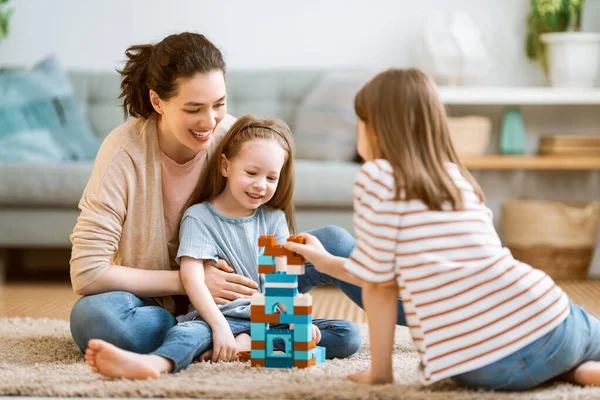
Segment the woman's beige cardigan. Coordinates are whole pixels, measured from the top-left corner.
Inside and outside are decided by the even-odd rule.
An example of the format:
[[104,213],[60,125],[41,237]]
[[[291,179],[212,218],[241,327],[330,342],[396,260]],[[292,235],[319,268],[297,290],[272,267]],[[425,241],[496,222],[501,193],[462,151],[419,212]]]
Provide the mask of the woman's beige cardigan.
[[[73,290],[77,291],[89,285],[101,277],[112,264],[150,270],[170,270],[165,229],[161,177],[161,162],[156,114],[147,119],[132,119],[116,129],[108,135],[98,152],[92,172],[79,204],[81,212],[70,238],[72,245],[70,272]],[[208,155],[236,119],[229,115],[217,126]],[[161,302],[168,310],[173,311],[173,300],[163,298]]]

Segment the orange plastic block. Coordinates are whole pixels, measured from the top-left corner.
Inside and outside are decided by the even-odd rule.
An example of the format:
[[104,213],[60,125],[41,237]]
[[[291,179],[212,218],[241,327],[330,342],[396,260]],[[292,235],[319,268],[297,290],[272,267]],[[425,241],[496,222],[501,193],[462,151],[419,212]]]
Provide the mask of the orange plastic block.
[[314,341],[308,342],[295,342],[294,345],[294,350],[297,351],[307,351],[315,348],[317,344],[315,339]]
[[266,248],[275,246],[277,245],[275,236],[273,235],[263,235],[259,237],[258,241],[258,245],[261,247],[266,247]]
[[237,353],[238,359],[239,361],[244,362],[251,360],[251,352],[249,351],[241,351]]
[[258,273],[261,274],[274,274],[276,271],[276,266],[274,265],[259,265],[258,269]]
[[256,341],[252,340],[251,345],[251,349],[254,350],[265,350],[265,341]]
[[265,360],[263,359],[252,359],[250,360],[251,364],[251,367],[265,367]]
[[294,367],[301,368],[305,368],[312,367],[316,365],[316,359],[314,356],[310,359],[312,360],[294,360]]
[[279,324],[279,317],[280,317],[279,313],[266,315],[264,311],[264,305],[252,305],[251,308],[251,322],[260,323],[268,323]]
[[312,306],[294,306],[294,314],[297,315],[307,315],[312,314]]
[[283,247],[284,246],[278,245],[274,245],[276,246],[265,247],[264,255],[268,256],[272,256],[279,257],[287,256],[293,253]]
[[302,236],[291,236],[289,237],[288,237],[287,241],[289,241],[301,244],[305,244],[306,242],[306,238]]
[[302,256],[295,254],[297,253],[293,253],[289,255],[287,255],[287,264],[290,265],[303,265],[305,262],[304,258]]

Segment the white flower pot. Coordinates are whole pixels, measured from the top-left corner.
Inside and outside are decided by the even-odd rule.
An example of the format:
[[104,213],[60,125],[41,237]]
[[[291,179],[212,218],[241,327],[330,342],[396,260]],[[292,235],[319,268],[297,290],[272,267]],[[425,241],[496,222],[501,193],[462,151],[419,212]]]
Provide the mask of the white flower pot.
[[557,87],[592,88],[596,85],[600,71],[600,33],[574,32],[564,32],[562,33],[548,33],[540,35],[542,42],[546,44],[546,51],[549,69],[549,78],[552,86]]

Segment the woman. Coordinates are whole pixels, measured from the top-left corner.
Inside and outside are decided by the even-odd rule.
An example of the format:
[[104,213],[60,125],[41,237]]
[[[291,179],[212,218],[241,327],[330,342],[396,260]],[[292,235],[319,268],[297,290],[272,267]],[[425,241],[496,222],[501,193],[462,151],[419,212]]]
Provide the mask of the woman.
[[[81,212],[72,235],[71,279],[74,290],[83,297],[78,300],[71,313],[71,333],[77,345],[84,352],[90,339],[99,338],[126,350],[148,354],[161,344],[170,328],[176,324],[175,316],[187,312],[187,301],[175,261],[178,244],[179,223],[184,212],[194,201],[201,175],[209,154],[235,119],[226,112],[225,64],[221,52],[201,34],[183,33],[167,37],[156,45],[135,45],[126,50],[128,60],[122,71],[121,97],[126,115],[133,117],[111,133],[102,144],[91,175],[79,205]],[[255,292],[258,286],[250,279],[231,273],[232,269],[222,261],[216,267],[205,265],[206,283],[216,303],[223,304]],[[355,243],[351,235],[343,229],[329,226],[312,231],[330,253],[342,257],[348,257]],[[362,305],[359,287],[316,271],[311,265],[307,265],[306,272],[299,281],[299,291],[306,292],[315,286],[326,283],[337,285],[357,304]],[[360,344],[354,340],[345,344],[351,350]],[[398,323],[406,323],[401,310]],[[357,329],[350,323],[347,329]],[[348,337],[357,337],[348,331]]]

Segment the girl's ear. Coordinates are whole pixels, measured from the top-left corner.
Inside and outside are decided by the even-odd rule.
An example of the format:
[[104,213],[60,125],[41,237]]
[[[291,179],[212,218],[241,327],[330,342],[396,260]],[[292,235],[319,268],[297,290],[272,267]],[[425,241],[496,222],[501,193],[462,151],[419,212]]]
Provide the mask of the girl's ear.
[[150,100],[152,105],[154,109],[157,113],[162,115],[163,113],[163,106],[162,101],[158,95],[155,91],[151,89],[149,92]]
[[223,176],[224,177],[228,177],[229,167],[230,167],[229,162],[224,154],[221,154],[221,172]]

